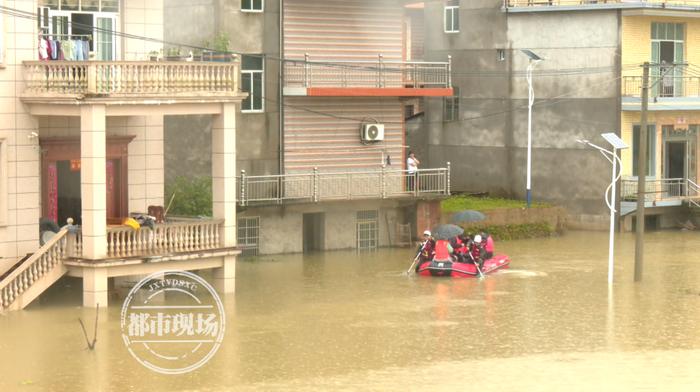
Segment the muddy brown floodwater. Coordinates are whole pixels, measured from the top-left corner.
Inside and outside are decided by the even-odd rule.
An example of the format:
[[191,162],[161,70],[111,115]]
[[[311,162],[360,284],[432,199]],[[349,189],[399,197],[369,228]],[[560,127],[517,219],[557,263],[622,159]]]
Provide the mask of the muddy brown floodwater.
[[618,236],[614,286],[609,292],[607,282],[607,234],[574,231],[558,238],[497,243],[497,251],[511,255],[513,268],[482,280],[409,277],[404,276],[414,253],[408,249],[386,249],[363,253],[346,251],[301,255],[263,257],[237,263],[237,293],[225,297],[227,328],[222,347],[207,365],[187,375],[160,375],[145,368],[130,356],[122,341],[119,323],[121,301],[113,300],[109,308],[100,311],[96,351],[87,350],[77,319],[84,319],[91,330],[95,310],[80,308],[80,281],[63,279],[28,310],[0,315],[0,391],[90,391],[351,390],[608,391],[699,391],[700,383],[700,232],[657,232],[646,235],[644,282],[633,283],[634,235]]

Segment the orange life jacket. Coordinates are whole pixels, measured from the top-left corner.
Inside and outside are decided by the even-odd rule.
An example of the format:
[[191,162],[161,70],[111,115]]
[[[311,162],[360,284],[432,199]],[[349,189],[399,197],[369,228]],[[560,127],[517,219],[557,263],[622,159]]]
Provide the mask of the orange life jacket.
[[449,242],[446,240],[437,240],[435,247],[435,253],[434,260],[439,261],[450,261],[450,253],[448,248]]

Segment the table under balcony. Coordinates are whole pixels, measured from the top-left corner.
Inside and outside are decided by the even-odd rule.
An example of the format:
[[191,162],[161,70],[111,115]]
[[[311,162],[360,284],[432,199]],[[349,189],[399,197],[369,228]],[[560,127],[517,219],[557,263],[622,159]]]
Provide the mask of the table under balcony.
[[384,60],[381,55],[375,60],[368,61],[328,60],[313,60],[308,55],[302,60],[284,59],[284,95],[289,96],[370,96],[449,96],[453,94],[451,78],[451,60],[449,56],[446,62],[398,61]]

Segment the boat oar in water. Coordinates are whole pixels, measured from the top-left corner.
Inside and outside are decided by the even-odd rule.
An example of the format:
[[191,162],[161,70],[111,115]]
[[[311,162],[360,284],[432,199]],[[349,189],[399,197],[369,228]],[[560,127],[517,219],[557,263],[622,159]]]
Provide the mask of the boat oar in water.
[[470,250],[468,253],[474,264],[476,268],[479,275],[479,278],[485,278],[485,276],[481,270],[479,266],[479,264],[474,258]]
[[410,275],[410,273],[413,269],[423,250],[428,241],[426,240],[421,246],[416,255],[411,265],[407,271],[406,272],[407,275]]

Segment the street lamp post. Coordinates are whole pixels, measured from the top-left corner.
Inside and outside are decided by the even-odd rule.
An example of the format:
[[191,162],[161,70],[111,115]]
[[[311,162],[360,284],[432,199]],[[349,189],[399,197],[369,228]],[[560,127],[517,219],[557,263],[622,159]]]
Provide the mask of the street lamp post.
[[521,50],[529,59],[529,63],[526,72],[526,77],[528,84],[528,127],[527,150],[527,162],[526,193],[527,208],[531,208],[531,165],[532,143],[532,107],[534,103],[534,91],[532,83],[532,72],[535,65],[544,59],[531,51],[526,49]]
[[[606,203],[610,211],[609,255],[608,260],[608,284],[612,285],[613,281],[614,251],[615,206],[616,198],[616,184],[621,176],[622,170],[622,162],[616,152],[630,147],[613,132],[601,134],[601,136],[613,146],[613,150],[610,151],[591,143],[586,140],[576,140],[580,143],[585,144],[600,151],[606,159],[612,163],[612,180],[605,193]],[[617,169],[619,161],[619,173]],[[610,193],[610,199],[608,199],[608,193]]]

